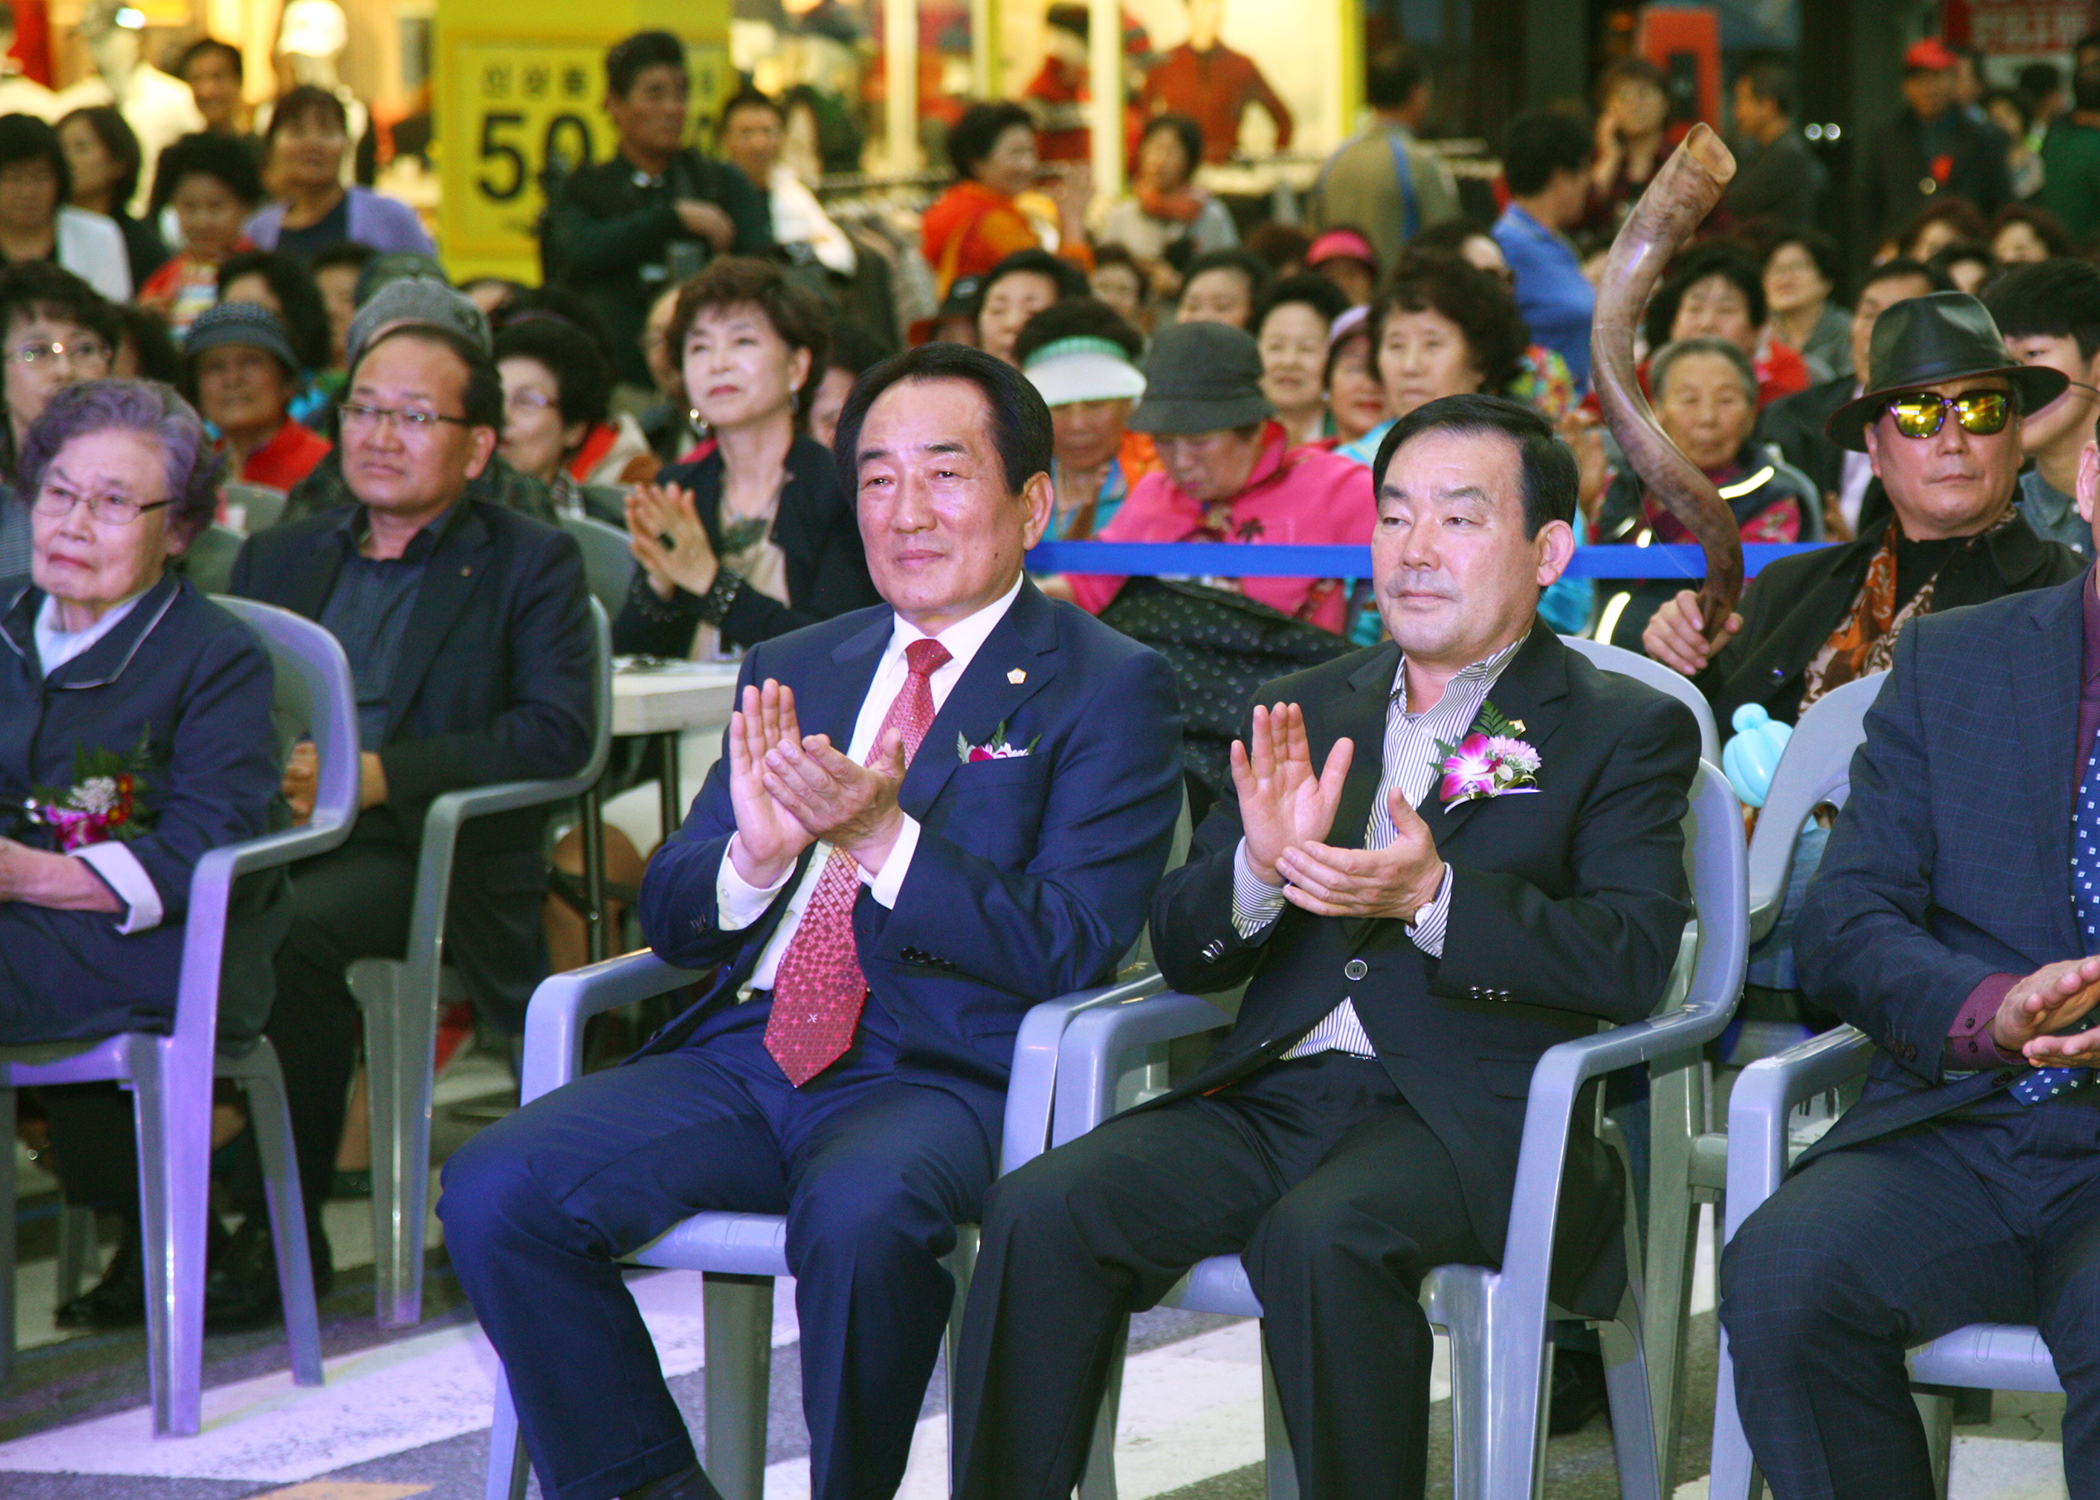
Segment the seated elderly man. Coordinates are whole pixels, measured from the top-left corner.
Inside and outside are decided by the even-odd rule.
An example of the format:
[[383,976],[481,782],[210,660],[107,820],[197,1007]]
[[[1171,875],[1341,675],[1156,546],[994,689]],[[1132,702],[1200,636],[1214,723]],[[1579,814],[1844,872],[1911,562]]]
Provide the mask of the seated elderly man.
[[[363,772],[360,817],[346,845],[294,868],[292,929],[276,958],[277,995],[267,1028],[285,1070],[310,1220],[329,1182],[356,1058],[359,1017],[344,971],[357,957],[401,955],[407,940],[422,824],[429,802],[446,791],[489,783],[572,774],[587,756],[593,733],[592,634],[582,557],[566,533],[470,496],[468,483],[489,464],[503,424],[503,386],[488,353],[450,320],[396,323],[361,343],[341,404],[341,470],[355,504],[251,537],[235,566],[231,592],[302,613],[331,631],[345,648],[355,680]],[[481,1023],[495,1036],[521,1035],[526,1002],[546,968],[540,909],[546,886],[538,808],[477,818],[461,832],[445,959],[461,972]],[[253,1213],[213,1279],[218,1327],[258,1321],[275,1313],[275,1284],[263,1215]],[[311,806],[315,767],[310,750],[295,757],[284,788],[296,808]],[[326,1240],[315,1238],[317,1269],[326,1276]]]
[[1743,703],[1758,703],[1777,721],[1791,723],[1822,694],[1889,665],[1901,630],[1915,617],[2067,581],[2085,566],[2068,548],[2039,539],[2013,505],[2021,457],[2021,416],[2050,402],[2066,388],[2062,372],[2015,361],[1983,305],[1964,293],[1942,292],[1895,303],[1874,324],[1865,394],[1837,409],[1828,420],[1827,434],[1844,449],[1865,450],[1888,495],[1893,515],[1865,528],[1854,542],[1779,560],[1763,570],[1745,593],[1741,612],[1725,621],[1720,646],[1708,643],[1694,593],[1682,590],[1655,613],[1641,637],[1647,654],[1694,679],[1724,726]]
[[1179,719],[1171,673],[1156,655],[1035,589],[1021,570],[1051,517],[1051,415],[1021,372],[973,348],[932,343],[869,371],[842,410],[836,448],[840,481],[854,497],[871,575],[885,602],[753,646],[740,673],[741,708],[685,825],[658,850],[641,887],[640,918],[652,948],[675,965],[716,970],[702,998],[626,1066],[585,1076],[489,1128],[448,1162],[441,1211],[455,1268],[499,1354],[543,1493],[561,1500],[714,1498],[618,1261],[697,1210],[784,1214],[800,1324],[813,1496],[850,1500],[896,1492],[955,1292],[943,1265],[959,1223],[976,1222],[999,1156],[1007,1072],[1020,1019],[1034,1003],[1108,978],[1134,938],[1166,858],[1180,802]]
[[[1171,1092],[1030,1163],[992,1188],[958,1364],[956,1494],[966,1500],[1063,1500],[1080,1477],[1102,1388],[1130,1311],[1151,1307],[1199,1259],[1239,1252],[1266,1311],[1263,1329],[1303,1494],[1311,1500],[1423,1495],[1433,1338],[1416,1299],[1422,1275],[1441,1263],[1494,1264],[1505,1241],[1532,1064],[1553,1043],[1647,1015],[1662,994],[1688,913],[1681,826],[1699,747],[1692,715],[1667,695],[1590,666],[1537,618],[1538,599],[1571,559],[1577,469],[1544,417],[1509,399],[1468,394],[1432,401],[1397,421],[1376,455],[1377,521],[1371,539],[1379,608],[1392,640],[1263,687],[1232,758],[1237,800],[1215,807],[1152,904],[1153,950],[1173,987],[1202,994],[1246,987],[1235,1024],[1209,1062]],[[1586,1131],[1574,1141],[1564,1234],[1571,1252],[1563,1305],[1602,1310],[1618,1300],[1616,1175]],[[1476,780],[1443,750],[1473,733],[1494,734],[1509,780]]]
[[[1926,1500],[1940,1491],[1906,1373],[1905,1350],[1972,1322],[2038,1326],[2068,1398],[2062,1426],[2064,1484],[2078,1500],[2100,1495],[2100,1095],[2097,1087],[2100,955],[2100,603],[2090,571],[2065,584],[1923,621],[1903,633],[1851,767],[1851,792],[1795,930],[1803,987],[1877,1044],[1862,1097],[1797,1163],[1790,1179],[1747,1219],[1722,1256],[1720,1316],[1731,1340],[1739,1414],[1756,1458],[1778,1500]],[[2087,440],[2076,481],[2077,506],[2090,525],[2100,490],[2100,449]]]

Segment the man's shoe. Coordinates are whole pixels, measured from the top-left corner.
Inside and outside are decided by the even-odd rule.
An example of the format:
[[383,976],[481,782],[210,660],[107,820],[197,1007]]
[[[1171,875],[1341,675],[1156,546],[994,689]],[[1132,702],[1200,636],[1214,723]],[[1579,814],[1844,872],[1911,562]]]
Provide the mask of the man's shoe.
[[85,1331],[105,1331],[139,1327],[145,1322],[146,1296],[141,1231],[136,1223],[130,1225],[118,1244],[113,1260],[97,1284],[57,1308],[54,1320],[58,1328]]
[[1608,1394],[1602,1357],[1597,1352],[1559,1348],[1554,1351],[1554,1374],[1549,1415],[1549,1434],[1557,1436],[1578,1432],[1599,1415],[1608,1411]]
[[720,1493],[710,1482],[700,1467],[696,1464],[678,1473],[652,1481],[638,1489],[627,1492],[622,1500],[722,1500]]
[[[281,1301],[273,1240],[266,1215],[256,1211],[247,1216],[212,1270],[206,1286],[205,1329],[210,1334],[246,1332],[270,1326],[281,1318]],[[332,1288],[332,1263],[327,1242],[316,1227],[309,1226],[315,1295],[324,1297]]]

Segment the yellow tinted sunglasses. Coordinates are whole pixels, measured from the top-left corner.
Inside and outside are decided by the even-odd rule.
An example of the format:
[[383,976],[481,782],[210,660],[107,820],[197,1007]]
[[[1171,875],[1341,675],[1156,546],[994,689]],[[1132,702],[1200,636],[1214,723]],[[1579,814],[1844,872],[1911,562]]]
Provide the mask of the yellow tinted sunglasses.
[[1976,435],[1994,435],[2004,430],[2012,410],[2010,393],[1996,390],[1976,390],[1949,398],[1926,393],[1912,393],[1892,399],[1886,408],[1902,436],[1918,439],[1931,437],[1942,430],[1947,411],[1952,409],[1963,431]]

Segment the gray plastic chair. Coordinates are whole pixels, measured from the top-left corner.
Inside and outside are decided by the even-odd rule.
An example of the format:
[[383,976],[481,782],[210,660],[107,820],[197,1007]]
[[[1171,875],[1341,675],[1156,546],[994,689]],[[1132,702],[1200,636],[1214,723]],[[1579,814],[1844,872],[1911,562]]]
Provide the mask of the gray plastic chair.
[[243,523],[239,530],[244,535],[251,535],[274,526],[280,521],[287,503],[287,492],[274,487],[239,481],[232,481],[221,485],[220,494],[229,506],[240,506],[243,510]]
[[563,518],[560,524],[578,543],[583,555],[588,586],[592,595],[611,617],[617,617],[629,592],[632,577],[638,566],[632,554],[628,535],[623,531],[588,517]]
[[1721,764],[1722,743],[1710,705],[1694,685],[1680,673],[1637,652],[1584,637],[1564,635],[1560,637],[1563,644],[1583,655],[1601,669],[1634,678],[1681,701],[1692,711],[1699,726],[1702,758],[1717,766]]
[[612,709],[609,629],[605,611],[591,600],[595,653],[593,708],[596,726],[590,755],[577,775],[497,784],[442,794],[431,803],[424,821],[409,938],[402,959],[362,958],[349,966],[348,983],[363,1012],[370,1120],[377,1318],[381,1327],[409,1327],[419,1322],[424,1266],[436,1032],[442,988],[452,977],[441,965],[457,837],[462,824],[474,817],[573,799],[598,783],[608,758]]
[[[213,1075],[234,1080],[244,1089],[262,1160],[293,1374],[298,1384],[321,1384],[321,1354],[305,1219],[281,1071],[267,1038],[239,1059],[216,1055],[216,1033],[227,910],[236,878],[326,852],[344,841],[357,815],[360,783],[354,693],[347,659],[328,631],[287,611],[245,600],[218,599],[260,635],[276,668],[276,718],[310,730],[319,752],[320,773],[314,812],[305,826],[214,849],[197,861],[191,884],[173,1034],[125,1033],[88,1043],[0,1049],[0,1124],[12,1138],[15,1087],[110,1081],[130,1084],[134,1097],[146,1270],[149,1378],[156,1434],[195,1435],[199,1429]],[[0,1378],[9,1373],[14,1351],[14,1175],[0,1172]]]
[[[1552,1319],[1546,1288],[1562,1178],[1576,1099],[1586,1084],[1613,1071],[1690,1060],[1726,1027],[1739,996],[1746,960],[1746,872],[1740,807],[1719,768],[1703,762],[1693,788],[1687,825],[1698,930],[1695,955],[1681,1002],[1674,988],[1654,1018],[1557,1045],[1535,1067],[1528,1101],[1503,1268],[1440,1266],[1426,1279],[1421,1293],[1429,1319],[1452,1335],[1454,1492],[1458,1500],[1519,1500],[1540,1493]],[[1225,1014],[1207,1001],[1178,992],[1099,1004],[1073,1017],[1065,1031],[1056,1074],[1054,1140],[1061,1145],[1113,1114],[1120,1077],[1131,1050],[1226,1024]],[[1638,1305],[1630,1275],[1629,1293],[1616,1320],[1602,1327],[1623,1497],[1655,1500],[1661,1491]],[[1262,1310],[1237,1255],[1201,1262],[1164,1302],[1190,1310],[1258,1318]],[[1264,1355],[1268,1488],[1272,1500],[1297,1496],[1297,1483]],[[1117,1380],[1115,1376],[1097,1424],[1085,1495],[1111,1500],[1115,1492],[1102,1457],[1113,1432]]]
[[[1690,1067],[1656,1071],[1651,1078],[1650,1202],[1645,1313],[1650,1376],[1656,1402],[1665,1494],[1672,1493],[1676,1452],[1673,1437],[1682,1418],[1684,1364],[1696,1246],[1692,1235],[1699,1204],[1718,1202],[1727,1183],[1728,1136],[1710,1129],[1707,1072],[1694,1058]],[[1802,715],[1777,767],[1747,853],[1749,941],[1753,944],[1773,930],[1786,895],[1800,829],[1818,804],[1844,806],[1853,754],[1864,738],[1863,718],[1883,685],[1885,674],[1873,674],[1831,692]]]
[[[765,1467],[774,1278],[791,1274],[785,1256],[785,1217],[708,1211],[686,1219],[629,1258],[633,1264],[704,1272],[707,1475],[726,1500],[761,1500]],[[666,994],[705,976],[672,967],[645,950],[549,978],[536,991],[527,1016],[522,1095],[528,1103],[580,1075],[584,1026],[592,1015]],[[1042,1152],[1048,1145],[1061,1037],[1073,1017],[1160,991],[1165,981],[1149,971],[1114,985],[1074,993],[1038,1004],[1025,1016],[1017,1036],[1006,1103],[1000,1172],[1011,1171]],[[529,1468],[507,1381],[497,1382],[486,1488],[487,1500],[523,1500]],[[975,1226],[960,1226],[956,1249],[945,1262],[955,1280],[955,1301],[946,1336],[947,1369],[952,1372],[961,1316],[978,1244]]]
[[[1731,1240],[1746,1218],[1781,1186],[1792,1158],[1788,1126],[1791,1110],[1823,1094],[1852,1088],[1863,1077],[1875,1050],[1870,1038],[1847,1025],[1814,1038],[1782,1054],[1753,1062],[1736,1080],[1729,1109],[1729,1136],[1734,1146],[1727,1161],[1726,1236]],[[1975,1323],[1909,1352],[1910,1374],[1915,1398],[1925,1420],[1939,1496],[1945,1498],[1952,1430],[1951,1388],[2061,1393],[2050,1352],[2034,1327]],[[1738,1417],[1726,1331],[1721,1336],[1709,1494],[1713,1500],[1748,1500],[1763,1488]]]

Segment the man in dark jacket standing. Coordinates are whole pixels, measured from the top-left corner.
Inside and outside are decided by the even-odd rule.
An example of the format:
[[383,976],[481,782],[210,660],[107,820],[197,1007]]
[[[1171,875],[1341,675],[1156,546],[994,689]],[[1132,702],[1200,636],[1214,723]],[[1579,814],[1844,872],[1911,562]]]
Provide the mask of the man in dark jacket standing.
[[620,361],[620,379],[645,388],[653,385],[639,342],[650,303],[666,284],[684,280],[717,254],[757,252],[773,245],[768,198],[737,170],[684,144],[689,118],[689,82],[682,43],[669,32],[649,31],[626,38],[607,53],[607,108],[620,138],[614,158],[575,170],[565,181],[548,230],[555,252],[549,275],[575,287],[604,321]]
[[1861,167],[1864,221],[1871,235],[1894,236],[1924,208],[1945,196],[1962,197],[1988,216],[2012,200],[2004,136],[1991,125],[1969,117],[1955,101],[1956,56],[1937,39],[1928,38],[1911,46],[1904,55],[1906,107],[1872,139]]

